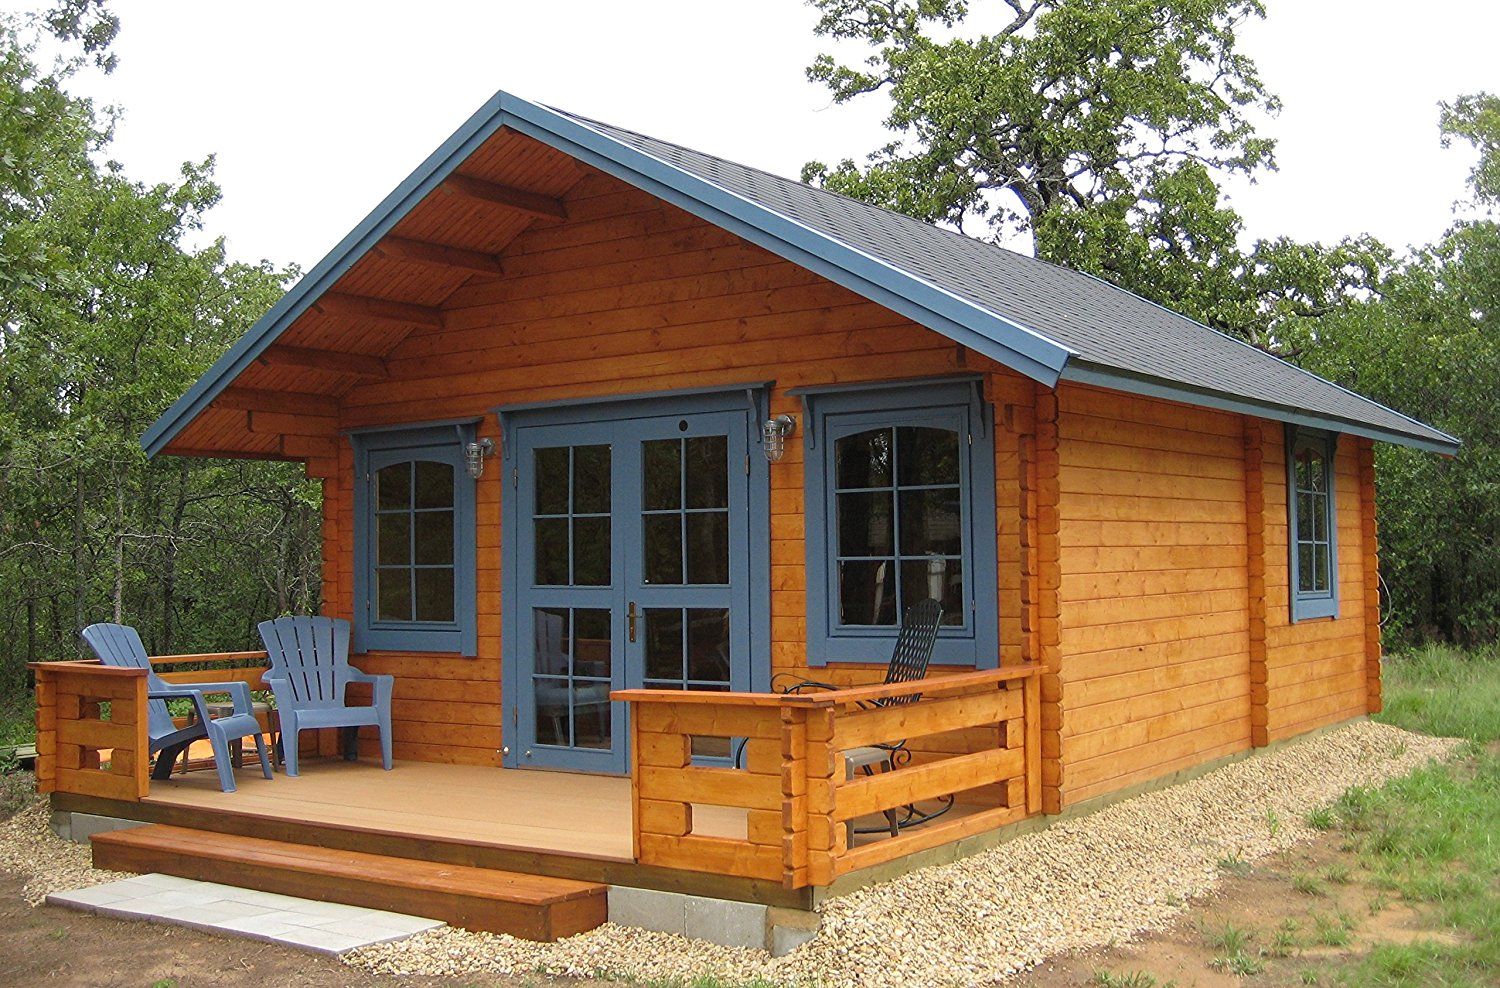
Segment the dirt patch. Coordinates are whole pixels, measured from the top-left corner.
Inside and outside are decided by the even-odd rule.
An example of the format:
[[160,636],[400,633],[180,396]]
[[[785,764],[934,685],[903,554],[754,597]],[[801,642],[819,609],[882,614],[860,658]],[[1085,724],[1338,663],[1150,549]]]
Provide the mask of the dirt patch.
[[[1450,931],[1434,925],[1426,914],[1370,884],[1335,834],[1265,859],[1247,874],[1228,878],[1215,893],[1204,899],[1171,928],[1133,943],[1053,960],[1035,969],[1023,984],[1051,987],[1109,984],[1102,971],[1122,983],[1212,987],[1245,985],[1245,976],[1235,973],[1230,946],[1244,939],[1239,951],[1256,985],[1302,985],[1309,973],[1327,984],[1327,974],[1356,960],[1378,944],[1407,944],[1422,941],[1451,945],[1459,941]],[[1135,974],[1150,976],[1134,981],[1126,980]]]

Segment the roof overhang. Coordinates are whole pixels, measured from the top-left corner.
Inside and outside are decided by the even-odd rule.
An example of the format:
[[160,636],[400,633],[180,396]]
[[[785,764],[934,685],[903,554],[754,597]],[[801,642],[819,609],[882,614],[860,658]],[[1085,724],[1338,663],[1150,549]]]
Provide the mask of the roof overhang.
[[522,133],[708,221],[1050,387],[1055,385],[1072,351],[1042,335],[1003,318],[892,265],[606,135],[548,107],[500,91],[488,101],[273,306],[220,359],[143,434],[141,444],[150,456],[161,452],[326,291],[492,135],[504,127]]
[[501,92],[492,97],[271,308],[221,358],[142,435],[142,446],[153,456],[161,452],[384,237],[502,127],[523,134],[678,207],[910,319],[1049,388],[1065,380],[1354,434],[1450,455],[1457,451],[1460,441],[1397,413],[1414,427],[1408,432],[1082,361],[1074,351],[1043,334],[1001,316],[890,263],[604,133],[565,113]]
[[1377,426],[1364,422],[1317,413],[1298,408],[1195,387],[1164,379],[1132,374],[1115,368],[1075,360],[1062,369],[1061,379],[1232,412],[1333,431],[1351,434],[1446,455],[1455,455],[1460,447],[1460,440],[1433,430],[1442,440],[1431,439]]

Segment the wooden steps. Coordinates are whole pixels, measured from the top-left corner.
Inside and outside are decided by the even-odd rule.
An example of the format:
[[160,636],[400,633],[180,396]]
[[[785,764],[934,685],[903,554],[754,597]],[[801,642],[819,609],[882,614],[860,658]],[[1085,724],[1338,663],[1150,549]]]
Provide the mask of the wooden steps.
[[324,901],[338,902],[437,919],[467,929],[508,934],[532,940],[549,941],[593,929],[607,919],[607,887],[603,884],[326,848],[163,825],[152,825],[92,835],[93,861],[96,868],[138,873],[154,872]]

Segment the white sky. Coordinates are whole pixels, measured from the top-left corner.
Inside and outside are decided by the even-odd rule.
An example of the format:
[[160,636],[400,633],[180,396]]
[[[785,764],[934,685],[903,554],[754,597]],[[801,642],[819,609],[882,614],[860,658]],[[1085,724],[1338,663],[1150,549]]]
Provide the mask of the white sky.
[[[216,153],[224,200],[211,214],[209,233],[226,235],[233,257],[313,264],[497,88],[794,177],[808,158],[860,157],[884,139],[879,100],[835,108],[802,71],[823,43],[810,33],[816,13],[798,0],[624,0],[333,2],[202,3],[177,0],[115,0],[123,25],[116,49],[121,65],[111,77],[83,77],[75,88],[126,110],[113,154],[139,180],[171,179],[182,161]],[[1263,131],[1279,140],[1280,171],[1232,192],[1252,235],[1326,240],[1368,231],[1397,246],[1430,241],[1446,227],[1472,158],[1438,147],[1436,103],[1464,92],[1500,89],[1494,39],[1500,36],[1500,5],[1481,0],[1427,0],[1418,8],[1389,0],[1267,0],[1269,19],[1246,30],[1243,43],[1286,108]],[[0,0],[6,7],[35,8],[41,1]]]

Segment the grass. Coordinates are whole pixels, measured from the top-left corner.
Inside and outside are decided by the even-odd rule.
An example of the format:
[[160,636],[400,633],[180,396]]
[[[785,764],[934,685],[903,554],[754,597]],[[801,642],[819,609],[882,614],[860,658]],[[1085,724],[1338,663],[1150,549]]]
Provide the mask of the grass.
[[1301,894],[1309,896],[1322,896],[1326,894],[1323,885],[1315,876],[1308,874],[1296,874],[1292,880],[1293,888]]
[[1093,973],[1091,983],[1099,988],[1175,988],[1176,981],[1169,981],[1164,984],[1151,974],[1143,971],[1135,971],[1117,974],[1101,969]]
[[1429,645],[1388,659],[1384,667],[1384,712],[1375,719],[1431,735],[1465,738],[1484,745],[1500,739],[1500,643],[1469,652],[1443,645]]
[[[1500,845],[1500,755],[1500,646],[1468,654],[1443,646],[1430,646],[1387,661],[1384,722],[1424,733],[1462,737],[1472,742],[1469,757],[1448,764],[1428,766],[1377,789],[1353,788],[1334,807],[1333,816],[1374,887],[1396,895],[1423,912],[1429,921],[1455,934],[1459,942],[1418,941],[1410,944],[1378,943],[1334,973],[1343,984],[1390,986],[1493,984],[1500,962]],[[1314,916],[1318,941],[1332,947],[1347,944],[1354,923],[1350,916]]]

